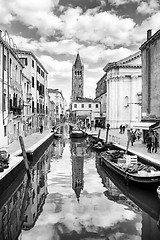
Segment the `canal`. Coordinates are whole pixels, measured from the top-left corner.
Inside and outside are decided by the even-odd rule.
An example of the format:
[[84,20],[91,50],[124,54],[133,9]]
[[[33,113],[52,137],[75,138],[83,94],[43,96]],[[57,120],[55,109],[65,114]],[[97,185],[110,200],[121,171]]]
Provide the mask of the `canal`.
[[62,139],[55,139],[38,161],[32,163],[31,180],[28,180],[25,172],[19,173],[15,182],[8,187],[6,191],[1,194],[0,199],[0,240],[7,239],[12,240],[16,239],[21,240],[91,240],[95,239],[102,240],[131,240],[155,240],[160,239],[160,228],[159,224],[160,208],[160,203],[156,193],[148,190],[138,189],[133,186],[125,186],[123,180],[100,164],[99,155],[94,152],[89,148],[87,139],[80,139],[75,141],[60,138]]

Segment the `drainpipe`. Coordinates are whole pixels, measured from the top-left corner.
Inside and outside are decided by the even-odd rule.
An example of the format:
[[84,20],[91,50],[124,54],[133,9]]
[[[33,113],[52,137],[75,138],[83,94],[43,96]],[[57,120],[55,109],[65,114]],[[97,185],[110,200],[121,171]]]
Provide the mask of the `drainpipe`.
[[9,145],[9,114],[10,110],[9,97],[9,86],[10,88],[9,79],[10,72],[9,69],[10,65],[9,56],[9,50],[7,50],[7,120],[8,118],[7,123],[7,131],[8,143]]
[[4,128],[4,46],[2,42],[2,112],[3,126]]
[[[146,58],[147,74],[148,90],[147,92],[148,96],[148,107],[147,111],[149,115],[150,113],[151,97],[151,58],[150,47],[148,44],[146,51]],[[151,38],[152,34],[152,32],[150,28],[147,32],[147,41]]]

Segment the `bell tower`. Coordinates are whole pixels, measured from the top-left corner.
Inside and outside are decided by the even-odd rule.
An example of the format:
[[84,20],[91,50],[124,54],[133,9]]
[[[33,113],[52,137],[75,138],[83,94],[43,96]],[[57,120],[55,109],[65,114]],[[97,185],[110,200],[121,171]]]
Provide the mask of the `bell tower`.
[[78,51],[75,62],[72,68],[72,97],[71,95],[72,101],[77,100],[79,99],[77,98],[83,98],[84,86],[84,66],[82,65],[79,53]]

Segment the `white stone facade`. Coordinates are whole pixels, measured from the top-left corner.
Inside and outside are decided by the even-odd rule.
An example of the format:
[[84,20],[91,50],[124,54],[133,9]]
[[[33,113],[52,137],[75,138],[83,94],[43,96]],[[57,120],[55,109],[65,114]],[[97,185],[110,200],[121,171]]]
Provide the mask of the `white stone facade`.
[[141,119],[141,96],[142,88],[141,65],[141,56],[140,51],[130,56],[117,62],[107,64],[104,70],[106,72],[105,76],[106,82],[107,95],[106,104],[106,123],[110,124],[112,128],[119,128],[120,124],[124,124],[128,127],[132,127],[135,122],[139,122]]

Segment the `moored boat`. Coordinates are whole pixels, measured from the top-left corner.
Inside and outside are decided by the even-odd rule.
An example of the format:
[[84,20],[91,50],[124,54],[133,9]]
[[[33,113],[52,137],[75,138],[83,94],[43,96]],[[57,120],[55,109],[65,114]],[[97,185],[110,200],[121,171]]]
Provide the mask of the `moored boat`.
[[70,134],[70,138],[81,138],[87,136],[86,132],[83,131],[83,130],[76,128],[75,128],[71,130]]
[[129,155],[122,152],[124,151],[119,151],[119,155],[117,158],[116,155],[118,155],[118,151],[110,150],[111,151],[107,151],[100,154],[101,158],[101,162],[111,169],[115,172],[122,176],[127,184],[129,182],[141,184],[148,186],[150,184],[156,184],[160,183],[160,171],[155,168],[156,167],[146,165],[141,163],[137,161],[137,156],[133,155]]

